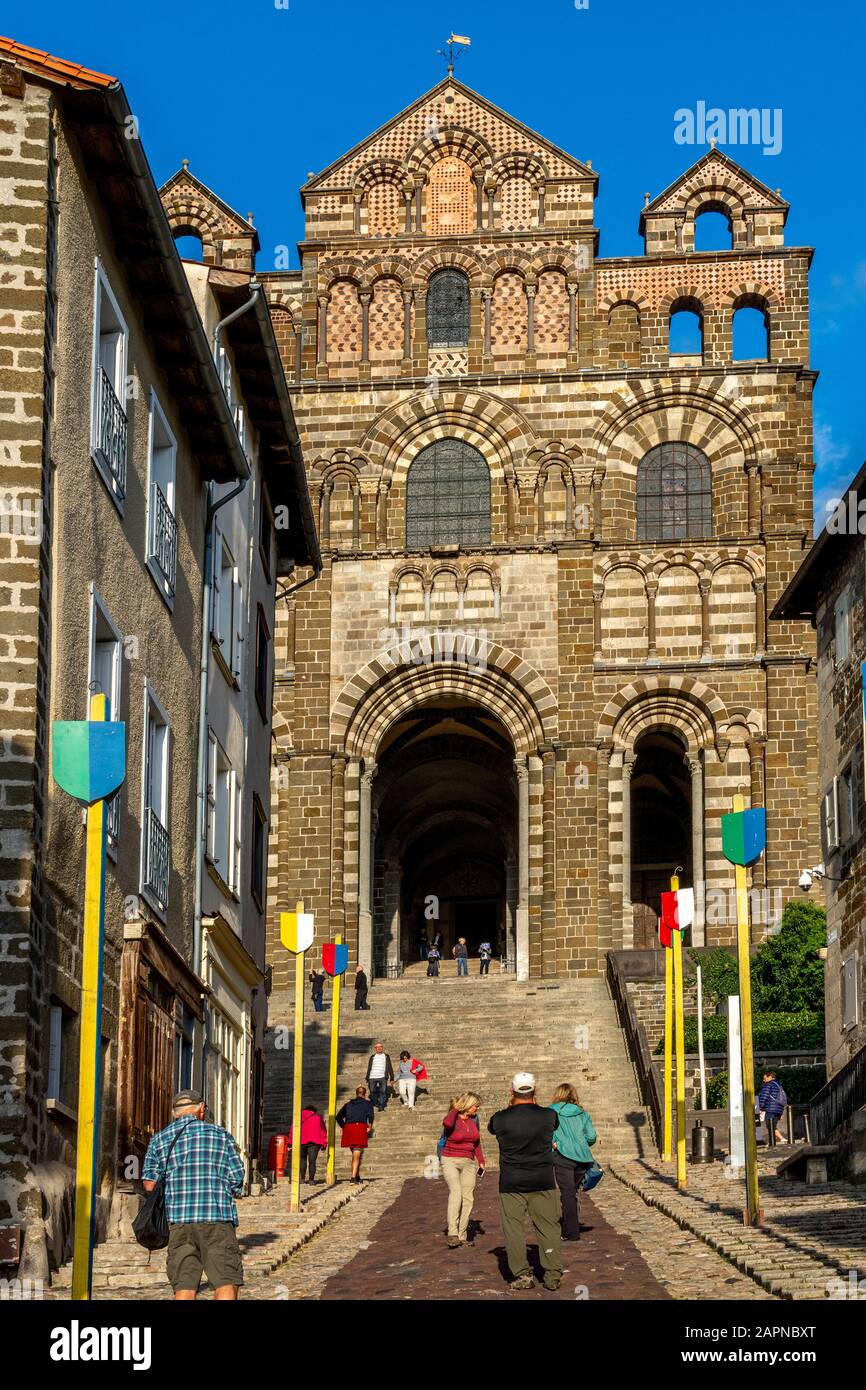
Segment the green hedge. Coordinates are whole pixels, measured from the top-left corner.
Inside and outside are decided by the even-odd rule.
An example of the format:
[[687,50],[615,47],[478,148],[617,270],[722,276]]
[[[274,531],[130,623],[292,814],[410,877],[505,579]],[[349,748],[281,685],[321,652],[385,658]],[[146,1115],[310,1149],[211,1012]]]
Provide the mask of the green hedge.
[[[826,1082],[826,1066],[814,1066],[801,1068],[778,1068],[776,1075],[790,1102],[794,1104],[807,1104]],[[728,1080],[728,1072],[725,1070],[718,1073],[707,1083],[707,1104],[709,1109],[726,1109],[729,1101]],[[759,1094],[762,1081],[762,1070],[757,1067],[755,1075],[755,1097]]]
[[[755,1052],[770,1051],[797,1052],[823,1049],[825,1043],[824,1014],[812,1011],[802,1011],[797,1013],[754,1013],[753,1018],[753,1047]],[[727,1047],[727,1016],[712,1014],[704,1017],[703,1026],[704,1047],[707,1052],[725,1052]],[[691,1015],[685,1017],[685,1052],[698,1052],[698,1037],[697,1016]],[[656,1055],[664,1052],[664,1040],[660,1039],[655,1049]]]

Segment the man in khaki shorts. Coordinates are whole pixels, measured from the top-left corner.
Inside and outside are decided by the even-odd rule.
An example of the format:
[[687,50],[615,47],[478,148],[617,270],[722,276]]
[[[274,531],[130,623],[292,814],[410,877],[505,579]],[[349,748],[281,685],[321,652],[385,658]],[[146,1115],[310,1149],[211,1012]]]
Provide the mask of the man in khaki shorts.
[[223,1128],[205,1121],[206,1107],[199,1092],[187,1089],[174,1097],[172,1123],[152,1137],[145,1159],[142,1176],[145,1192],[150,1192],[158,1179],[165,1178],[166,1213],[170,1231],[167,1255],[167,1273],[176,1301],[191,1301],[195,1299],[204,1272],[217,1300],[236,1300],[243,1281],[242,1260],[236,1237],[237,1215],[234,1197],[242,1191],[245,1175],[244,1166],[233,1137]]

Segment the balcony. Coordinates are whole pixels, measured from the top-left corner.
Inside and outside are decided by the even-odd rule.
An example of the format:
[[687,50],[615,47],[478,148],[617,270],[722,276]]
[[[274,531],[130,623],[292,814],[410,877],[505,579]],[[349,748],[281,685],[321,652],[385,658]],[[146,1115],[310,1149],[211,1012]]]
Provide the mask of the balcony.
[[156,566],[166,597],[173,598],[175,591],[178,528],[176,519],[159,485],[155,481],[151,486],[149,558]]
[[116,854],[119,838],[120,816],[120,792],[117,792],[111,799],[105,802],[105,824],[108,850],[111,854]]
[[95,450],[100,463],[108,475],[107,479],[117,499],[121,501],[125,498],[127,466],[127,438],[128,430],[127,417],[103,368],[99,366],[97,379],[96,426]]
[[142,890],[147,893],[161,911],[165,911],[168,903],[170,864],[170,836],[152,808],[146,807],[145,840],[145,860]]

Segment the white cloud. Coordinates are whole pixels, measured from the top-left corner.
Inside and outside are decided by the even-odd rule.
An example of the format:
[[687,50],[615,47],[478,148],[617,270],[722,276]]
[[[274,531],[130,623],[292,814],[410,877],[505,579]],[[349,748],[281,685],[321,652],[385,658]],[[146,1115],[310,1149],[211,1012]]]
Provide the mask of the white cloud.
[[822,530],[829,516],[828,503],[843,494],[852,476],[852,469],[849,462],[850,446],[837,443],[833,436],[832,425],[816,417],[814,427],[814,454],[816,465],[814,484],[814,530],[816,534]]

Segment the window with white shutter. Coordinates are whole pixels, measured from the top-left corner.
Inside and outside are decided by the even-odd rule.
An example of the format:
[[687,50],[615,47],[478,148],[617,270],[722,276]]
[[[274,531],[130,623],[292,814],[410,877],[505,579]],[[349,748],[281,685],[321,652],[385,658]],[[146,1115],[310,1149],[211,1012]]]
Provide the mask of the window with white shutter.
[[842,967],[842,1028],[848,1028],[856,1026],[859,1021],[859,1005],[857,985],[857,957],[855,953],[844,961]]
[[823,795],[822,802],[822,846],[825,859],[829,858],[839,847],[838,818],[838,780],[834,778]]

